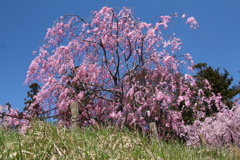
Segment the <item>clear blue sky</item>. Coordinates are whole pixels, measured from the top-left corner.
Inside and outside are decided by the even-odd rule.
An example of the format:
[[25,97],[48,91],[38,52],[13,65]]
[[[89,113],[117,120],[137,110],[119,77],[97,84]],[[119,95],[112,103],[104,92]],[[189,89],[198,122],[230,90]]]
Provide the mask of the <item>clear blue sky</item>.
[[240,56],[239,52],[240,42],[240,0],[150,0],[62,0],[0,0],[0,76],[0,105],[10,102],[14,108],[18,108],[21,110],[24,106],[24,99],[27,96],[28,86],[22,86],[26,77],[26,73],[31,62],[35,57],[31,53],[40,46],[48,28],[52,26],[53,22],[62,15],[67,14],[76,14],[84,18],[88,18],[92,10],[98,10],[107,5],[115,8],[130,7],[134,9],[135,16],[146,22],[152,23],[158,20],[152,17],[176,13],[186,13],[189,15],[194,16],[199,23],[201,28],[197,30],[189,30],[189,26],[185,26],[184,22],[180,20],[175,23],[171,23],[176,27],[171,27],[170,31],[176,32],[177,36],[183,40],[183,46],[181,52],[182,54],[189,53],[191,54],[195,63],[205,62],[214,67],[226,68],[234,78],[234,83],[237,84],[240,80],[240,73],[237,72],[240,70]]

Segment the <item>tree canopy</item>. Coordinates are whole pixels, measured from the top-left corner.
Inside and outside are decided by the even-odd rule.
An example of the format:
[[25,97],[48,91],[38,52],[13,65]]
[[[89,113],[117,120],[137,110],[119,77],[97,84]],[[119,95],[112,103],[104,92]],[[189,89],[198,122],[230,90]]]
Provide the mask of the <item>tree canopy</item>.
[[[136,126],[144,130],[150,122],[156,121],[160,128],[162,126],[176,127],[177,123],[164,122],[164,114],[168,112],[169,108],[177,108],[181,102],[183,107],[195,107],[191,99],[193,94],[199,94],[200,97],[205,97],[203,92],[190,89],[197,87],[193,77],[188,74],[180,73],[180,68],[186,68],[191,69],[193,64],[190,54],[178,55],[182,44],[181,40],[174,35],[165,36],[162,32],[168,28],[168,24],[174,18],[178,17],[187,19],[186,23],[189,23],[191,28],[197,28],[198,24],[193,17],[186,17],[186,15],[175,14],[167,16],[160,16],[161,20],[153,24],[142,22],[134,17],[131,9],[125,7],[117,13],[111,7],[103,7],[101,10],[92,12],[92,19],[87,21],[76,15],[67,15],[63,16],[55,23],[53,27],[48,29],[46,36],[44,40],[45,44],[40,47],[39,54],[32,62],[29,68],[26,83],[36,80],[43,84],[40,92],[35,96],[36,100],[45,110],[54,110],[56,118],[64,125],[69,126],[69,121],[60,115],[69,112],[69,104],[73,102],[78,102],[80,114],[81,126],[92,125],[103,123],[112,123],[117,125],[132,126]],[[181,115],[177,113],[172,117],[168,115],[167,119],[181,119]],[[194,101],[194,103],[202,103],[200,102],[211,103],[205,98],[199,98],[198,102]],[[217,98],[217,95],[213,95],[207,98]],[[86,100],[86,93],[92,93],[87,96],[88,100]]]

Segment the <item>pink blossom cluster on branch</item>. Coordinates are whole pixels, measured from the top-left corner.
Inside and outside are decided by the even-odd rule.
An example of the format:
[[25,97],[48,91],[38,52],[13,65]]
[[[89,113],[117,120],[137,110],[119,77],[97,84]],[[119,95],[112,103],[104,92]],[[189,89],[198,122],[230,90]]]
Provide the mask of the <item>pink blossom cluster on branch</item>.
[[206,139],[207,144],[213,146],[235,145],[236,145],[240,147],[240,108],[238,102],[232,109],[228,109],[227,105],[226,107],[222,109],[214,116],[205,118],[202,122],[202,120],[196,120],[193,125],[182,125],[180,129],[179,127],[178,133],[180,133],[180,135],[186,139],[186,144],[189,145],[199,145],[201,144],[201,140],[199,136],[201,133]]
[[0,123],[1,127],[8,128],[14,128],[19,127],[20,134],[21,133],[26,133],[27,129],[29,126],[29,124],[30,116],[25,113],[20,114],[18,111],[11,108],[9,108],[9,106],[4,105],[0,105]]

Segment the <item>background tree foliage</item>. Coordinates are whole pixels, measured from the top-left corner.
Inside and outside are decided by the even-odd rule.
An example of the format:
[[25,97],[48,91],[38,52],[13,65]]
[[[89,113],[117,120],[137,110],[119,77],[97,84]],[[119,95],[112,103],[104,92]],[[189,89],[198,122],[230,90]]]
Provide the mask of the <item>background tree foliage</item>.
[[[240,90],[236,85],[232,85],[233,79],[233,77],[229,75],[229,73],[224,67],[224,73],[221,73],[219,68],[215,69],[214,70],[211,66],[207,66],[207,63],[199,63],[195,65],[194,64],[194,68],[197,72],[196,75],[192,76],[196,79],[197,87],[203,90],[206,97],[211,97],[213,93],[216,95],[221,94],[222,98],[222,102],[231,109],[233,106],[234,101],[233,98],[238,94],[239,94]],[[192,124],[195,119],[193,115],[194,114],[192,109],[190,108],[186,108],[183,110],[182,117],[186,124]],[[208,105],[204,103],[205,104],[202,104],[206,106],[205,111],[207,117],[212,116],[213,114],[218,112],[218,110],[213,99],[213,102],[209,108]],[[205,88],[207,82],[211,85],[211,90]],[[197,99],[197,93],[194,97],[194,99]],[[180,107],[182,106],[180,103]]]
[[[194,66],[195,70],[197,70],[197,74],[193,77],[195,77],[197,81],[199,86],[201,87],[202,83],[204,83],[203,79],[207,79],[210,84],[212,88],[212,90],[211,91],[216,94],[220,93],[222,97],[223,102],[228,106],[231,108],[233,104],[233,99],[239,92],[240,94],[240,90],[236,85],[232,85],[233,79],[232,75],[230,78],[229,72],[224,68],[224,73],[220,73],[219,68],[215,69],[214,70],[211,66],[207,66],[207,64],[205,63],[199,63],[195,65]],[[213,93],[207,93],[208,96]]]
[[[24,101],[25,107],[24,106],[23,110],[28,112],[28,111],[32,110],[31,111],[30,115],[35,118],[39,118],[40,120],[44,120],[42,119],[46,118],[45,113],[42,108],[41,108],[39,104],[37,104],[33,106],[31,106],[35,101],[35,100],[34,96],[37,95],[41,88],[38,83],[33,83],[29,85],[30,91],[27,92],[27,100],[25,97],[25,103]],[[32,108],[34,109],[29,109]]]

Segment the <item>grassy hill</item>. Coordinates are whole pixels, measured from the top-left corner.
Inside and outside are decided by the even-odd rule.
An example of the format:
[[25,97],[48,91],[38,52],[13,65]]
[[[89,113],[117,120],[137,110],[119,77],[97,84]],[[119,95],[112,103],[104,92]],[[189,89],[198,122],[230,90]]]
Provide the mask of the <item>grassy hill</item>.
[[122,130],[111,127],[107,128],[94,128],[71,130],[60,128],[43,122],[33,123],[33,128],[25,135],[19,134],[15,131],[3,129],[0,130],[0,151],[1,149],[0,159],[6,160],[27,159],[31,160],[35,159],[39,160],[43,160],[47,159],[52,160],[62,160],[70,159],[68,160],[89,159],[104,159],[112,160],[117,159],[121,160],[128,159],[143,159],[147,160],[151,159],[156,160],[208,160],[214,159],[221,160],[240,159],[239,152],[234,148],[218,148],[198,147],[186,146],[178,143],[172,142],[167,143],[154,141],[150,142],[148,138],[142,136],[137,133],[132,133],[126,129]]

